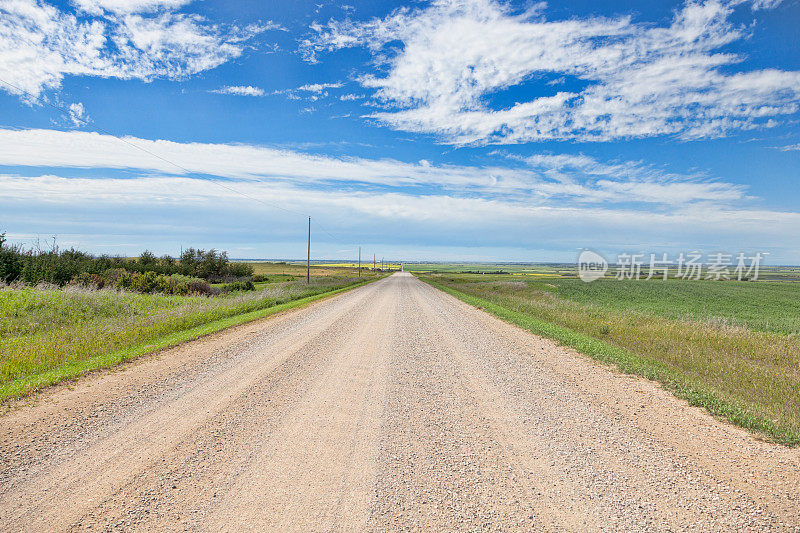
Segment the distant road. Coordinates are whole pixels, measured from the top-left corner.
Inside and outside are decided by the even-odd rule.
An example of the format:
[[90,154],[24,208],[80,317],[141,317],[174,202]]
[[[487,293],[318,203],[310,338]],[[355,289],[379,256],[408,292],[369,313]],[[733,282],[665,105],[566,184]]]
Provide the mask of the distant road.
[[765,443],[678,400],[648,381],[618,374],[568,350],[502,322],[401,272],[388,278],[301,309],[223,332],[45,393],[0,416],[0,531],[87,529],[252,530],[598,530],[800,530],[800,452]]

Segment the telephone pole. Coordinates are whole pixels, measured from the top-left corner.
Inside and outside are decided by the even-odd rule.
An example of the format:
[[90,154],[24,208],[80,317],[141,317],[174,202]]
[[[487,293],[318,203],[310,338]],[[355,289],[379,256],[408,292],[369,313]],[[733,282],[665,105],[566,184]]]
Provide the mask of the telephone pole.
[[376,255],[374,252],[373,257],[373,271],[375,270],[376,266]]
[[361,247],[359,246],[358,265],[358,276],[360,279],[361,275]]
[[308,220],[308,236],[307,259],[307,284],[310,284],[310,246],[311,240],[310,236],[311,230],[311,218],[309,215]]

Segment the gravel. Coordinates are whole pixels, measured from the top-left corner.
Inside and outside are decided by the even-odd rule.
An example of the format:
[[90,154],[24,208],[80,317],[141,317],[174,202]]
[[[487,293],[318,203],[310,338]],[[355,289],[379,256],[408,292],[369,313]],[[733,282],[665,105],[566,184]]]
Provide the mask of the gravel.
[[47,391],[11,406],[0,418],[0,523],[6,531],[90,529],[251,530],[654,530],[757,530],[800,531],[800,452],[762,441],[675,398],[652,382],[619,374],[580,355],[500,321],[426,285],[404,272],[386,279],[263,321],[243,325]]

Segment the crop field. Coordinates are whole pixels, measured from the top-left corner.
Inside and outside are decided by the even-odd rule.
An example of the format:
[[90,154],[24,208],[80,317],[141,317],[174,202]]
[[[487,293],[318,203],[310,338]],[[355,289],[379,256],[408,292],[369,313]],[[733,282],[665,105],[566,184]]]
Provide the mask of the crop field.
[[550,337],[598,359],[615,364],[624,371],[655,379],[680,396],[736,423],[787,444],[800,444],[800,283],[793,282],[793,272],[776,270],[769,273],[784,280],[759,282],[664,280],[623,280],[603,279],[590,283],[556,274],[549,277],[541,275],[460,273],[445,270],[420,274],[420,278],[500,317],[542,335]]
[[[253,266],[254,274],[272,277],[275,276],[285,276],[292,279],[306,276],[306,266],[305,262],[293,261],[246,261],[248,264]],[[316,262],[312,261],[310,271],[311,277],[322,276],[340,276],[345,275],[350,276],[357,275],[358,269],[358,264],[349,262]],[[371,269],[372,262],[369,266],[365,263],[362,264],[362,274],[366,275]],[[386,263],[386,270],[398,270],[400,267],[398,263],[391,266]]]
[[575,264],[560,264],[556,263],[548,264],[518,263],[405,263],[405,270],[418,273],[442,273],[446,272],[464,274],[485,274],[515,276],[542,276],[550,278],[555,277],[576,277]]
[[5,287],[0,292],[0,399],[26,393],[32,390],[93,369],[112,365],[126,359],[198,335],[190,333],[196,328],[202,328],[197,334],[205,333],[264,315],[301,301],[338,290],[377,277],[366,272],[360,281],[348,270],[315,269],[310,286],[302,279],[294,280],[293,272],[276,272],[281,268],[260,264],[261,272],[268,272],[269,281],[255,283],[256,291],[230,293],[217,296],[179,296],[159,294],[142,294],[113,290],[94,290],[76,286],[58,287]]
[[[429,273],[455,273],[465,275],[469,274],[503,276],[513,277],[526,276],[550,278],[578,278],[577,269],[575,263],[482,263],[478,262],[458,263],[447,263],[443,262],[429,263],[410,262],[405,264],[406,271],[424,274]],[[758,279],[762,281],[777,281],[800,282],[800,267],[794,266],[761,266]],[[673,278],[678,274],[674,266],[668,269],[668,277]],[[605,279],[613,279],[613,268],[606,274]],[[644,265],[645,274],[648,265]],[[659,275],[663,271],[659,270]]]

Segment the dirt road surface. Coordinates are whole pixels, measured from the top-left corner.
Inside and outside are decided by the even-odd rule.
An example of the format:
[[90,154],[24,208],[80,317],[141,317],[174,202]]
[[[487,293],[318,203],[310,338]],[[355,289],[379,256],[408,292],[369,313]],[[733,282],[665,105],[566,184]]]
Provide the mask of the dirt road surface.
[[800,452],[761,441],[686,404],[646,380],[620,375],[564,348],[524,332],[428,286],[404,272],[307,307],[210,336],[66,386],[57,387],[17,405],[0,417],[0,530],[296,530],[300,531],[359,530],[760,530],[800,531]]

